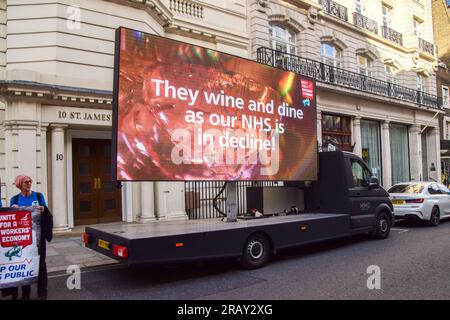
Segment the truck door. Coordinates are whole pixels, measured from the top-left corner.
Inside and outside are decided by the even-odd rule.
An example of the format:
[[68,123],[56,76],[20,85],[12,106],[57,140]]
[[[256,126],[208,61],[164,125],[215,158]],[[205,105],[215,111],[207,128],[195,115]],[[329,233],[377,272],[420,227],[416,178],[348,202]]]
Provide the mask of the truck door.
[[352,229],[358,229],[373,226],[375,217],[374,212],[381,201],[381,195],[380,191],[381,187],[374,189],[369,188],[369,181],[372,174],[363,161],[356,157],[348,157],[351,175],[349,183],[349,192],[352,210],[351,219]]
[[445,186],[440,184],[439,187],[443,196],[443,205],[445,213],[445,214],[449,214],[450,212],[450,190]]
[[437,204],[438,204],[441,211],[441,217],[444,215],[448,214],[450,207],[449,209],[450,204],[449,200],[449,196],[445,189],[446,189],[446,187],[442,185],[435,183],[434,183],[429,186],[435,191],[432,193],[434,198],[437,200]]

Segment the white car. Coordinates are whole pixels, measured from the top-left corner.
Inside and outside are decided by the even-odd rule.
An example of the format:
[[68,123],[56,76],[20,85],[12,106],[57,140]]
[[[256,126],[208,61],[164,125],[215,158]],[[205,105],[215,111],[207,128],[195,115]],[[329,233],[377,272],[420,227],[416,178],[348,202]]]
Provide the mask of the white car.
[[407,183],[400,183],[393,186],[388,190],[394,209],[395,218],[418,219],[426,221],[432,226],[437,226],[442,218],[450,217],[450,190],[442,184],[435,182],[409,182]]

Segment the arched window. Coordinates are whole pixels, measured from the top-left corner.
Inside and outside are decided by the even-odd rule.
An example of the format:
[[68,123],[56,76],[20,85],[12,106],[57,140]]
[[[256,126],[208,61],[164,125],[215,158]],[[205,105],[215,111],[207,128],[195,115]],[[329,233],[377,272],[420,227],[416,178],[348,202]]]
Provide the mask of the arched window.
[[416,83],[417,87],[416,87],[418,91],[424,92],[425,90],[425,80],[424,76],[421,73],[417,73],[416,78]]
[[286,53],[292,54],[296,54],[295,45],[295,33],[288,28],[277,25],[271,25],[269,32],[270,36],[271,45],[272,49]]
[[390,64],[386,64],[384,65],[385,69],[386,77],[387,82],[394,84],[398,84],[396,83],[398,82],[396,77],[397,69],[394,65]]
[[321,46],[321,54],[323,63],[329,65],[336,67],[341,67],[341,56],[342,56],[341,52],[335,45],[328,43],[322,43]]
[[372,72],[371,70],[372,64],[372,60],[365,55],[357,54],[357,72],[362,75],[368,76],[372,76]]

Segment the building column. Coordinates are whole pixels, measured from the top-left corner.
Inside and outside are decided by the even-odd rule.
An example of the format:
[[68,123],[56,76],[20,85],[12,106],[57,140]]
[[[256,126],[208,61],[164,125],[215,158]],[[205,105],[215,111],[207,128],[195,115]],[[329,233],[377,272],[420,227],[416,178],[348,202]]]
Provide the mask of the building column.
[[4,181],[6,189],[4,193],[2,193],[2,197],[5,197],[5,201],[4,206],[10,206],[9,200],[13,195],[18,193],[18,189],[16,188],[14,183],[15,179],[15,175],[19,172],[18,171],[15,164],[16,163],[17,151],[12,148],[16,144],[15,137],[15,133],[14,126],[7,121],[3,121],[4,139],[5,167],[5,174]]
[[60,232],[69,231],[68,222],[67,197],[66,170],[65,138],[65,125],[54,125],[50,125],[51,135],[51,183],[52,181],[51,190],[51,210],[54,216],[54,232]]
[[428,155],[429,159],[429,164],[430,164],[429,168],[434,168],[436,170],[432,171],[429,169],[429,174],[430,178],[431,178],[438,182],[441,182],[441,172],[440,149],[440,128],[436,127],[432,129],[430,136],[430,151]]
[[154,182],[155,194],[155,205],[157,216],[159,220],[184,220],[188,219],[185,208],[185,203],[184,182]]
[[390,138],[389,125],[389,121],[384,121],[382,124],[382,132],[381,136],[382,150],[382,173],[383,179],[382,183],[385,188],[389,188],[392,184],[391,161],[391,155]]
[[6,194],[5,204],[9,206],[9,201],[12,196],[20,192],[15,186],[14,182],[17,175],[22,174],[29,175],[33,180],[33,185],[32,187],[34,191],[41,191],[41,178],[38,169],[40,165],[38,159],[40,155],[40,151],[36,143],[39,129],[37,121],[27,121],[5,120],[3,123],[4,127],[5,153],[5,181],[7,189]]
[[48,188],[47,155],[47,125],[49,124],[42,124],[41,122],[40,129],[41,131],[40,134],[40,179],[41,183],[40,190],[44,195],[48,195]]
[[[422,164],[422,147],[421,134],[420,135],[421,128],[419,124],[415,124],[409,127],[409,143],[410,165],[410,175],[412,181],[419,181],[423,180],[423,175],[422,165],[428,165],[426,164]],[[421,133],[426,134],[426,132]]]
[[46,166],[45,158],[42,158],[41,133],[39,119],[41,119],[40,112],[41,107],[40,103],[31,99],[23,99],[18,95],[15,99],[1,102],[1,109],[4,111],[2,115],[3,133],[2,137],[4,140],[3,160],[4,176],[2,176],[2,182],[4,182],[6,187],[2,196],[6,196],[5,205],[9,205],[9,199],[20,191],[14,185],[15,177],[19,174],[25,174],[29,176],[33,179],[33,190],[43,192],[46,197],[48,196],[42,186],[45,178],[42,174],[42,168]]
[[135,190],[138,184],[134,182],[126,182],[121,182],[122,188],[121,194],[122,204],[122,219],[126,222],[130,222],[139,221],[139,213],[135,217],[134,213],[136,212],[140,212],[140,208],[141,206],[140,201],[139,192]]
[[270,43],[269,32],[268,34],[269,26],[269,22],[267,14],[267,11],[269,11],[268,5],[264,5],[266,1],[247,1],[248,5],[249,13],[249,21],[248,25],[250,34],[251,44],[251,58],[256,58],[256,51],[258,47],[268,47]]
[[157,219],[155,214],[154,187],[154,182],[141,182],[141,193],[140,191],[141,199],[141,214],[138,220],[139,222],[144,223],[154,221]]
[[352,134],[353,138],[353,142],[355,145],[353,150],[354,151],[352,152],[361,157],[362,155],[362,149],[361,130],[361,116],[357,116],[353,118],[353,130]]
[[317,131],[316,129],[317,135],[317,142],[319,147],[320,147],[321,149],[323,140],[322,137],[322,112],[319,110],[317,110]]

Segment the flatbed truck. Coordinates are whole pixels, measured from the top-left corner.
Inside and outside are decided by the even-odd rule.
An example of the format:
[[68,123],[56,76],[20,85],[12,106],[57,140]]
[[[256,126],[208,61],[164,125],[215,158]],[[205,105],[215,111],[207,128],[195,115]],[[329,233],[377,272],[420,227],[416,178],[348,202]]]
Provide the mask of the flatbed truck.
[[[318,152],[319,177],[317,181],[292,183],[287,183],[282,187],[248,187],[247,200],[253,208],[262,213],[261,217],[250,216],[239,218],[233,223],[218,219],[176,221],[162,221],[145,224],[102,225],[86,227],[83,237],[84,246],[127,264],[177,262],[196,260],[224,258],[238,258],[244,268],[251,269],[262,267],[268,262],[271,255],[282,249],[299,246],[366,233],[377,239],[387,238],[394,222],[393,207],[388,194],[379,184],[377,178],[373,176],[364,161],[355,154],[341,151]],[[272,202],[283,199],[278,207],[287,209],[277,212],[265,212],[262,202],[251,201],[257,198],[258,193],[263,193],[268,188],[276,188]],[[276,192],[280,194],[300,190],[298,199],[286,200],[286,197],[276,197]],[[298,209],[293,213],[288,209],[293,207],[293,202]]]

